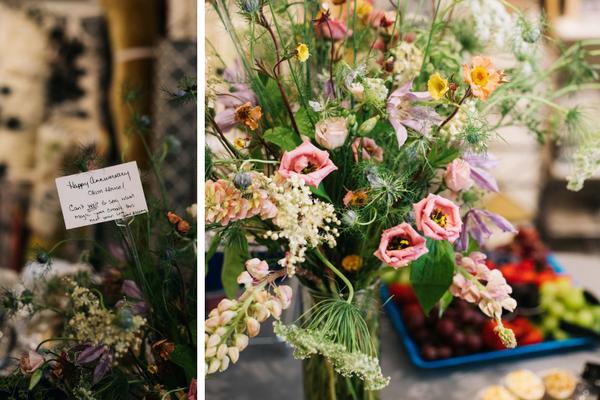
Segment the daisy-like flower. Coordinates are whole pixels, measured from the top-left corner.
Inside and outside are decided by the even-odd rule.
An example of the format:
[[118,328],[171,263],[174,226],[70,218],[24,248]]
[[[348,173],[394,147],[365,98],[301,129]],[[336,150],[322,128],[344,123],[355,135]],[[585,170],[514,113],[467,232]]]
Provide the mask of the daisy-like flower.
[[472,58],[472,64],[470,69],[467,64],[463,64],[463,71],[465,79],[465,83],[469,84],[473,94],[481,100],[485,100],[499,85],[505,75],[496,71],[493,62],[489,59],[481,56],[477,56]]
[[436,112],[430,108],[413,105],[415,101],[427,101],[432,99],[430,92],[411,92],[412,85],[414,77],[401,87],[392,93],[388,99],[386,107],[386,112],[390,115],[389,120],[395,130],[397,136],[399,147],[403,145],[408,137],[406,127],[409,127],[425,135],[431,125],[440,124],[441,120]]
[[258,126],[257,122],[261,117],[261,107],[257,106],[253,108],[250,102],[235,108],[235,120],[250,128],[251,130],[255,130]]
[[361,257],[357,255],[350,255],[345,257],[342,261],[342,266],[346,271],[351,272],[355,272],[363,266],[363,261]]

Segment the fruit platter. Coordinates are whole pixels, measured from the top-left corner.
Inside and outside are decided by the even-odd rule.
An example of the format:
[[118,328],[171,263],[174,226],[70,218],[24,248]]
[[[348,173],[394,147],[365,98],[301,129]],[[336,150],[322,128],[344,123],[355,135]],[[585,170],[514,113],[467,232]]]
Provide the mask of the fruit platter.
[[439,305],[432,309],[428,316],[424,315],[410,284],[410,268],[399,269],[383,276],[382,299],[390,299],[384,305],[413,363],[420,368],[438,368],[502,358],[550,352],[593,345],[600,329],[600,306],[598,300],[570,277],[540,239],[537,231],[532,228],[521,228],[511,244],[489,251],[482,250],[487,256],[486,265],[491,269],[499,268],[513,289],[512,297],[516,299],[518,306],[513,313],[503,315],[504,325],[512,329],[516,336],[518,347],[507,350],[494,332],[495,323],[484,316],[477,307],[461,299],[454,299],[440,314]]

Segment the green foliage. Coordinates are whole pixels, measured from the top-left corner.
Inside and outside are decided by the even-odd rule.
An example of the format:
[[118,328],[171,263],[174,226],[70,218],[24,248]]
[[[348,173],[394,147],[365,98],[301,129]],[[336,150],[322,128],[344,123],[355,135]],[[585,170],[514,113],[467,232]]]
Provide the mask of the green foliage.
[[322,181],[317,188],[315,188],[311,186],[310,189],[312,193],[322,198],[327,200],[331,203],[332,201],[329,197],[325,189],[324,183]]
[[446,309],[447,309],[452,302],[454,298],[454,297],[450,291],[446,291],[442,297],[439,301],[439,310],[438,317],[440,317],[441,318]]
[[318,116],[316,112],[311,108],[301,107],[298,111],[295,116],[295,120],[299,130],[300,134],[308,137],[314,140],[315,134],[315,125],[318,121]]
[[265,132],[263,136],[264,139],[279,146],[282,150],[286,151],[290,151],[294,149],[299,146],[302,142],[301,138],[292,130],[286,128],[280,127],[276,127],[273,129],[271,129]]
[[465,254],[467,255],[473,252],[477,252],[481,251],[481,249],[477,241],[469,234],[469,243],[467,247],[467,250]]
[[215,235],[212,240],[208,250],[205,257],[205,276],[208,272],[208,268],[210,259],[213,257],[217,250],[221,242],[221,233],[216,231]]
[[245,262],[251,257],[248,248],[248,242],[242,231],[238,230],[230,234],[227,239],[224,255],[224,260],[221,278],[225,292],[228,298],[232,299],[236,295],[239,285],[237,282],[237,278],[245,269]]
[[452,283],[455,261],[454,252],[450,243],[445,240],[434,240],[427,237],[427,247],[430,251],[411,263],[411,268],[410,281],[413,287],[418,300],[424,312],[428,315],[430,311],[446,292]]
[[197,363],[195,353],[191,347],[183,345],[179,345],[175,347],[174,351],[170,353],[172,362],[182,367],[185,372],[186,378],[189,382],[193,378],[197,378]]

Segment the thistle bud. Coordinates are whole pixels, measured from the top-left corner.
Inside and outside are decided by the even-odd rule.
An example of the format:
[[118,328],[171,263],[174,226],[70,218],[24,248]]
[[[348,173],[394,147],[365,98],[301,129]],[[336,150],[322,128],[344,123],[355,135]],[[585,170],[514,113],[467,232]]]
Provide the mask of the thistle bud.
[[219,371],[222,372],[226,370],[228,368],[230,360],[226,355],[221,361],[220,364]]
[[358,135],[360,136],[364,136],[370,133],[374,128],[377,122],[380,118],[379,114],[376,116],[371,118],[361,124],[358,130]]
[[229,357],[234,364],[238,361],[239,357],[239,349],[236,347],[230,347],[227,353]]
[[221,340],[221,336],[219,334],[215,333],[216,334],[211,335],[207,343],[207,347],[215,347],[219,344]]
[[228,323],[235,317],[237,313],[232,311],[226,311],[222,313],[220,317],[219,322],[221,326],[225,326]]
[[223,345],[220,345],[217,351],[216,355],[219,360],[222,360],[225,356],[227,353],[228,348],[226,344],[221,344]]
[[270,316],[270,312],[266,306],[262,305],[259,312],[257,320],[261,323],[263,322]]
[[122,329],[127,330],[132,326],[133,320],[133,311],[129,308],[121,308],[116,314],[113,320],[113,324],[117,326]]
[[219,368],[221,364],[221,361],[215,358],[211,361],[208,371],[209,374],[215,373]]
[[242,0],[241,5],[242,10],[246,12],[252,12],[258,9],[259,7],[259,1],[257,0]]
[[349,210],[344,213],[342,217],[342,221],[345,225],[350,226],[354,226],[358,220],[358,216],[356,212],[351,210]]
[[208,347],[205,352],[205,358],[212,357],[214,357],[215,356],[217,352],[217,348],[215,347]]
[[39,254],[38,252],[36,259],[37,257],[37,262],[41,264],[46,264],[48,261],[48,257],[46,253],[44,252],[40,252]]
[[244,172],[240,172],[236,174],[235,174],[233,178],[233,182],[235,187],[239,190],[244,190],[248,188],[251,184],[252,182],[250,175]]
[[248,334],[250,338],[257,336],[260,330],[260,325],[258,321],[254,318],[248,318],[247,323]]
[[249,337],[243,334],[236,334],[234,336],[235,346],[239,351],[243,351],[247,346],[249,341]]
[[218,312],[221,313],[225,312],[226,311],[231,307],[232,303],[231,301],[227,299],[222,299],[218,306]]
[[541,35],[541,31],[539,27],[535,26],[529,26],[528,28],[523,31],[522,36],[523,40],[528,43],[532,44],[536,42],[540,37]]

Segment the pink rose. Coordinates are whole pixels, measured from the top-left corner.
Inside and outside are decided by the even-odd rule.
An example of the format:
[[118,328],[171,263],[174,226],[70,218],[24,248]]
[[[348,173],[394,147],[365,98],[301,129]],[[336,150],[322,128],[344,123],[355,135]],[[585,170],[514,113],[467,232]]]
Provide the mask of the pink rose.
[[413,205],[415,213],[417,228],[424,231],[424,235],[436,240],[447,240],[452,244],[459,236],[462,225],[458,207],[451,201],[443,198],[439,195],[429,194],[428,197]]
[[408,223],[404,222],[396,227],[383,231],[380,242],[379,249],[373,254],[379,259],[396,269],[407,265],[409,260],[415,260],[429,251],[426,247],[426,240],[415,231]]
[[361,138],[357,138],[352,145],[352,150],[354,154],[355,161],[358,162],[358,149],[362,139],[362,159],[371,159],[372,156],[373,158],[380,162],[383,161],[383,149],[376,144],[375,140],[368,138],[365,137]]
[[452,163],[447,166],[447,170],[444,176],[444,180],[448,188],[453,191],[457,192],[461,190],[467,190],[473,186],[474,182],[470,177],[471,171],[469,164],[463,160],[459,159],[455,159]]
[[280,168],[278,172],[281,177],[285,179],[295,176],[304,180],[305,184],[316,188],[324,178],[332,172],[338,169],[329,158],[329,152],[320,150],[313,145],[308,140],[290,152],[286,151],[282,158]]
[[36,352],[32,350],[30,350],[27,355],[23,356],[20,360],[20,365],[21,371],[26,377],[31,377],[34,371],[41,367],[44,362],[43,357]]
[[348,33],[348,37],[352,36],[353,32],[352,30],[348,30],[344,22],[336,18],[330,17],[329,21],[317,24],[316,28],[316,32],[317,36],[323,36],[327,38],[332,38],[335,40],[344,40],[346,37],[346,33]]
[[341,117],[337,117],[335,118],[331,118],[318,122],[315,127],[315,139],[321,146],[330,150],[340,147],[343,145],[348,135],[348,130],[346,126],[347,122],[345,118]]

